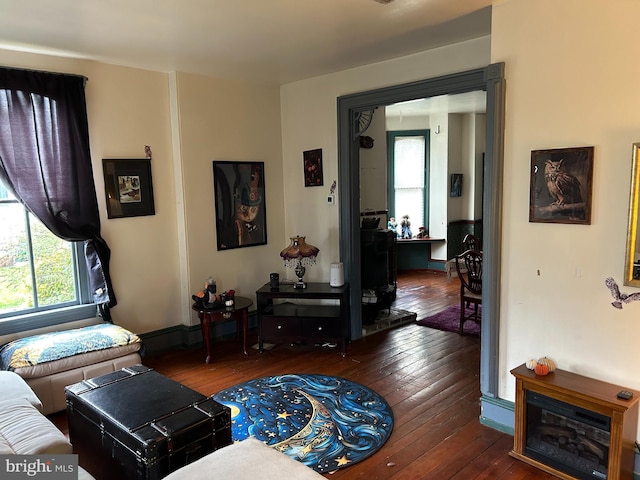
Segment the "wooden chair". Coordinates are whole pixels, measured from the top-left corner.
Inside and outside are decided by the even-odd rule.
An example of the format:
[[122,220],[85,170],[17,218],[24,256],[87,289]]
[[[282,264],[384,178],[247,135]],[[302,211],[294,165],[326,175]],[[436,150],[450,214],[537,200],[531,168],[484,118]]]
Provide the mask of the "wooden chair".
[[473,250],[482,251],[482,246],[480,238],[471,234],[466,234],[463,239],[462,243],[463,251],[469,250]]
[[[466,234],[462,241],[462,251],[464,252],[468,250],[476,250],[482,252],[482,243],[480,238],[472,234]],[[467,309],[470,305],[470,303],[466,302]]]
[[[478,311],[482,301],[482,252],[477,250],[470,249],[455,257],[456,269],[461,283],[460,292],[460,306],[461,308],[459,333],[463,334],[463,326],[466,321],[471,320],[479,324],[481,320],[481,312]],[[473,311],[467,315],[467,308],[469,308]]]

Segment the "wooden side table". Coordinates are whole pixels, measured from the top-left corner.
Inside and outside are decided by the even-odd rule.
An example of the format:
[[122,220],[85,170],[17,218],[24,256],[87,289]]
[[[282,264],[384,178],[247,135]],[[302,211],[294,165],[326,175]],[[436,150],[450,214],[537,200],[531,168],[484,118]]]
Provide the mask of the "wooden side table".
[[236,319],[236,331],[238,336],[241,328],[243,337],[243,353],[248,356],[247,347],[248,317],[248,308],[254,303],[249,298],[238,296],[234,296],[234,306],[222,306],[215,308],[201,308],[193,304],[191,308],[197,312],[201,325],[201,329],[206,351],[206,357],[205,362],[210,364],[211,358],[211,351],[210,326],[211,322],[216,322],[228,320],[232,318]]

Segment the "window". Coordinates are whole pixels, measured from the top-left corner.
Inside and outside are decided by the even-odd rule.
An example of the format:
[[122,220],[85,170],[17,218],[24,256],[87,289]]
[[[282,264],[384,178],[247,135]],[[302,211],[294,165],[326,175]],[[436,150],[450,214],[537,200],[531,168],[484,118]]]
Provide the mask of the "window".
[[21,315],[92,302],[87,291],[86,269],[82,242],[68,242],[59,238],[52,233],[34,216],[26,210],[0,182],[0,223],[3,227],[0,231],[0,321]]
[[408,215],[413,236],[417,235],[419,227],[424,226],[428,233],[428,133],[425,129],[418,131],[401,131],[389,132],[390,184],[390,215],[395,217],[399,226],[403,216]]
[[111,320],[109,310],[117,303],[112,291],[108,268],[110,249],[100,234],[100,221],[92,169],[84,88],[87,79],[83,76],[0,67],[0,211],[0,336],[100,315],[107,321]]

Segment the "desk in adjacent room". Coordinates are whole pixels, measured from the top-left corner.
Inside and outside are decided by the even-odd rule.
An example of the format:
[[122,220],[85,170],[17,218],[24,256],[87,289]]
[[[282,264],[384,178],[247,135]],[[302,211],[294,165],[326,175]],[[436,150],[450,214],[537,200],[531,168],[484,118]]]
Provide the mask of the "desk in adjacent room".
[[429,264],[431,260],[431,245],[434,243],[444,242],[445,238],[425,237],[423,238],[418,238],[404,239],[398,238],[397,242],[398,246],[398,257],[397,266],[398,270],[422,269],[429,268]]

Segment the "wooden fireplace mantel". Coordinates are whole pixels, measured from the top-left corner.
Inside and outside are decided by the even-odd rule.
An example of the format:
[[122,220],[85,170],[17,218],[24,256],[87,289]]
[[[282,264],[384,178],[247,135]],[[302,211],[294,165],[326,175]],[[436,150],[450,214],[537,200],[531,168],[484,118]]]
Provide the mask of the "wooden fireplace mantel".
[[[523,364],[510,371],[516,377],[516,390],[514,436],[514,446],[510,455],[560,478],[568,480],[576,478],[526,455],[525,450],[527,435],[526,428],[527,414],[526,391],[532,391],[559,401],[579,407],[589,411],[595,412],[610,418],[610,435],[609,456],[607,468],[607,480],[633,479],[634,449],[637,434],[640,391],[604,382],[558,369],[545,376],[538,376]],[[616,397],[621,390],[631,391],[634,395],[628,400],[622,400]]]

